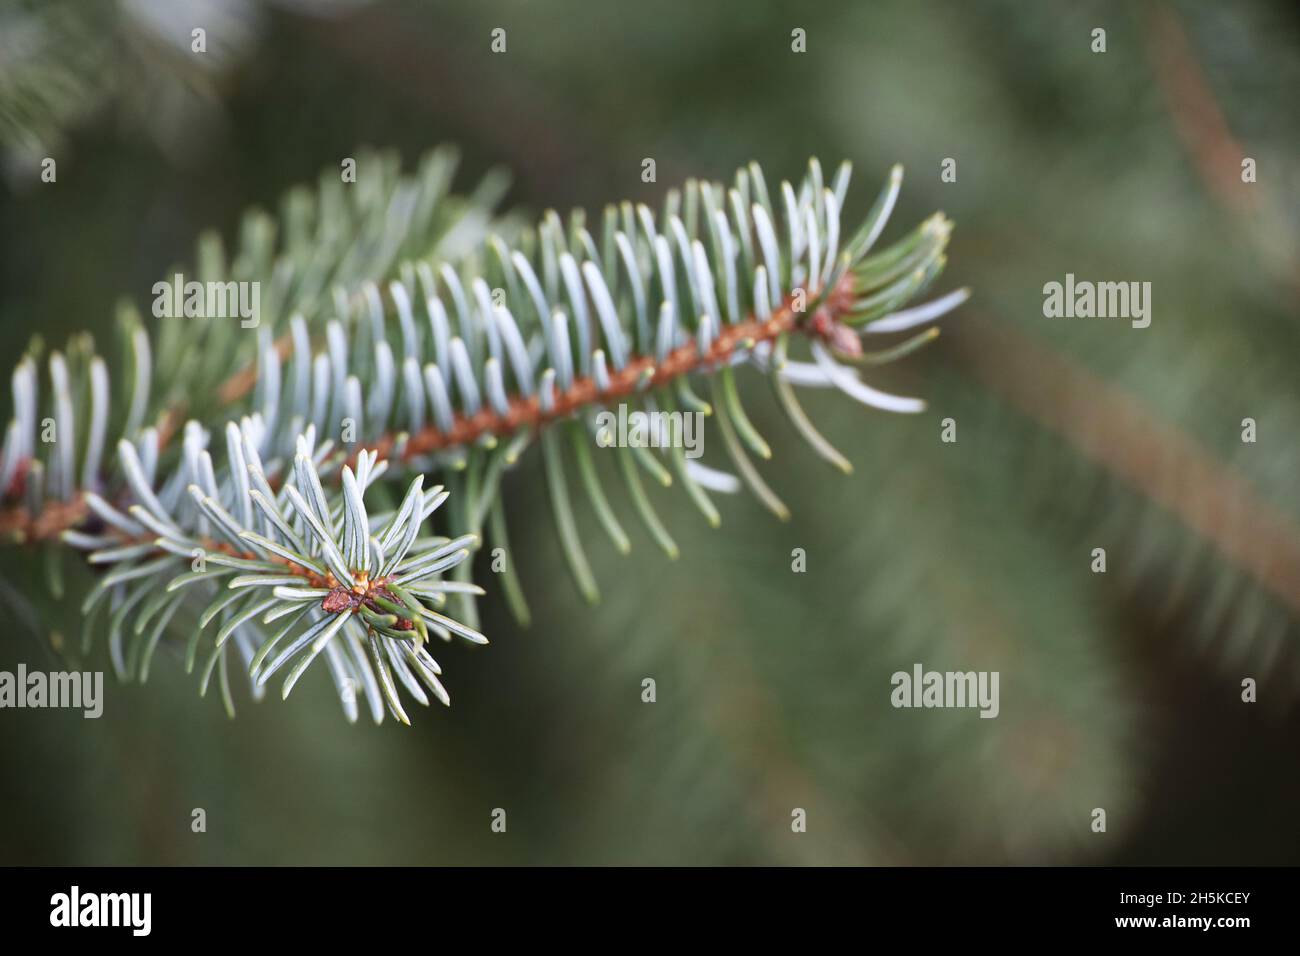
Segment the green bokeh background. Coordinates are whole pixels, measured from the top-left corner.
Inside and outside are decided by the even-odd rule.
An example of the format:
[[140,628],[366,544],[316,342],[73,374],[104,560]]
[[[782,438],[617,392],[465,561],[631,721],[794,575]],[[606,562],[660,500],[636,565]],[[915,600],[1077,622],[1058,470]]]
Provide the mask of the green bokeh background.
[[[370,145],[398,148],[410,163],[440,141],[462,146],[462,190],[494,164],[516,173],[508,203],[533,211],[654,200],[688,174],[722,179],[753,158],[775,179],[800,176],[809,155],[856,166],[846,218],[863,216],[892,162],[908,171],[889,237],[940,208],[958,223],[941,287],[975,290],[934,347],[871,380],[932,401],[924,416],[889,417],[821,393],[807,400],[817,422],[858,467],[848,479],[828,470],[802,446],[754,375],[747,384],[754,416],[777,450],[768,474],[795,514],[784,526],[743,496],[725,503],[723,529],[710,532],[683,497],[656,498],[684,554],[669,563],[642,533],[624,560],[587,524],[604,601],[585,607],[564,572],[534,455],[505,482],[515,547],[535,616],[528,630],[513,624],[483,562],[485,647],[441,652],[454,707],[413,714],[415,727],[346,725],[321,672],[287,702],[248,703],[232,723],[170,657],[144,688],[111,683],[102,720],[49,711],[0,711],[0,864],[859,863],[1298,863],[1300,854],[1295,594],[1267,586],[1187,518],[1238,507],[1219,477],[1239,476],[1246,499],[1299,548],[1298,346],[1300,19],[1286,3],[598,2],[590,0],[336,3],[166,3],[233,44],[200,68],[165,46],[186,41],[188,28],[142,45],[140,21],[109,2],[69,6],[107,10],[107,57],[90,40],[61,50],[56,65],[84,78],[47,148],[58,160],[58,184],[41,185],[12,140],[0,200],[0,322],[14,362],[33,333],[52,343],[81,328],[106,335],[117,298],[142,300],[207,226],[233,236],[240,213]],[[49,636],[75,632],[75,609],[49,608],[23,551],[0,554],[0,669],[60,666]],[[936,669],[999,669],[1002,715],[891,710],[889,675],[918,661]],[[1044,319],[1041,286],[1065,276],[1153,283],[1153,325]],[[1159,424],[1141,436],[1140,473],[1181,489],[1184,513],[1082,448],[1082,435],[1133,436],[1132,413]],[[1040,349],[1070,369],[1067,407],[1030,375]],[[1178,435],[1189,440],[1217,478],[1183,468]],[[1261,547],[1244,519],[1226,522],[1248,554]],[[1260,703],[1240,702],[1242,677],[1259,681]],[[1091,549],[1108,549],[1107,575],[1090,573]],[[1257,159],[1258,183],[1240,182],[1241,156]],[[507,29],[507,53],[489,53],[491,28]],[[1239,442],[1244,416],[1258,420],[1259,442]],[[808,810],[808,833],[791,833],[793,807]],[[944,417],[957,420],[957,444],[938,441]],[[1107,833],[1090,832],[1092,808],[1107,808]],[[791,29],[807,30],[807,54],[790,52]],[[791,549],[808,552],[808,573],[791,573]],[[642,158],[656,158],[658,183],[641,182]],[[508,833],[489,831],[495,807],[508,811]],[[1107,52],[1090,52],[1092,28],[1107,29]],[[641,703],[642,678],[657,680],[658,702]],[[943,158],[957,159],[957,182],[939,180]],[[207,811],[207,833],[190,832],[192,809]]]

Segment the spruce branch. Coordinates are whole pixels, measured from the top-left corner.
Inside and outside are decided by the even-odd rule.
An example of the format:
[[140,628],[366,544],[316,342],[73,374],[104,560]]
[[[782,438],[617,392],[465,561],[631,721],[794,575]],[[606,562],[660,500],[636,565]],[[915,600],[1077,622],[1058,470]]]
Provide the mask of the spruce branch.
[[[421,681],[446,700],[424,646],[427,631],[481,641],[466,558],[480,537],[510,553],[499,480],[539,437],[561,549],[582,594],[595,601],[598,590],[577,524],[566,466],[576,464],[584,495],[619,552],[631,546],[593,460],[592,444],[613,457],[638,517],[668,555],[678,550],[642,485],[680,483],[710,525],[722,520],[709,495],[745,486],[780,519],[789,513],[755,464],[773,453],[744,408],[736,372],[748,366],[769,378],[783,409],[816,454],[843,471],[849,463],[816,429],[795,398],[798,387],[834,388],[871,407],[905,414],[921,411],[923,400],[884,393],[861,379],[860,370],[901,358],[935,337],[930,323],[966,300],[966,289],[911,306],[942,271],[952,223],[936,214],[893,245],[873,252],[899,196],[901,168],[895,167],[861,227],[850,235],[840,223],[851,169],[845,162],[828,184],[815,158],[798,187],[784,181],[772,194],[757,163],[738,171],[732,186],[693,180],[668,194],[659,218],[646,205],[609,205],[593,235],[581,210],[564,220],[548,211],[534,230],[490,217],[502,182],[494,177],[467,201],[448,194],[454,154],[440,149],[409,179],[380,157],[350,195],[326,175],[314,200],[291,193],[280,231],[266,216],[251,216],[230,265],[216,238],[201,240],[198,275],[206,281],[262,281],[271,289],[255,332],[230,319],[161,318],[154,336],[129,309],[122,313],[128,388],[110,389],[109,364],[84,337],[48,359],[50,395],[42,407],[34,349],[13,374],[14,413],[0,454],[1,528],[9,539],[78,546],[108,570],[85,604],[88,614],[110,607],[109,644],[118,674],[140,673],[180,603],[159,595],[155,583],[169,574],[172,592],[213,592],[187,647],[192,668],[203,626],[222,620],[204,669],[204,687],[215,669],[229,701],[224,651],[233,636],[257,691],[297,654],[284,691],[323,653],[340,689],[363,685],[377,719],[384,705],[404,721],[393,677],[421,700]],[[597,413],[618,405],[649,413],[697,413],[715,420],[729,468],[685,458],[681,447],[613,447]],[[361,496],[398,482],[411,484],[382,527],[369,518]],[[450,539],[419,539],[419,526],[449,493]],[[217,466],[207,448],[208,429],[227,419],[225,453]],[[504,589],[517,618],[528,618],[522,590],[512,570]],[[125,621],[133,616],[137,636],[154,625],[137,654],[123,649]],[[865,336],[908,332],[912,336],[881,350],[865,350]],[[424,474],[439,474],[447,490],[421,492]],[[176,572],[196,551],[205,557],[204,569]],[[116,465],[102,461],[110,434],[118,439]],[[293,614],[293,622],[270,637],[261,627]],[[456,599],[456,619],[427,605]],[[338,475],[339,487],[326,494],[319,475]],[[430,586],[422,579],[446,571],[453,579]],[[36,441],[41,420],[56,437]]]

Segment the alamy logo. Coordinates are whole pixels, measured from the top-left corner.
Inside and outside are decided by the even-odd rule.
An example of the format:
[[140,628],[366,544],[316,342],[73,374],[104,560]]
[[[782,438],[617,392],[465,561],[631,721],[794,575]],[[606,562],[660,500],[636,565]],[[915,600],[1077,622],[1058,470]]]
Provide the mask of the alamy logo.
[[891,705],[896,708],[980,708],[980,718],[996,718],[1000,712],[999,693],[1000,672],[993,671],[946,672],[924,671],[922,663],[917,663],[910,674],[904,671],[895,672],[891,678]]
[[1106,282],[1076,281],[1073,273],[1067,273],[1064,284],[1054,281],[1046,283],[1043,287],[1044,300],[1043,315],[1049,318],[1128,318],[1133,328],[1147,328],[1151,321],[1151,281]]
[[154,298],[152,312],[156,318],[238,318],[242,328],[256,328],[260,321],[260,281],[210,281],[206,282],[186,281],[181,273],[176,273],[171,281],[158,281],[152,288]]
[[24,664],[19,664],[16,674],[8,671],[0,671],[0,708],[61,708],[84,709],[83,717],[89,719],[100,718],[103,710],[103,672],[54,672],[28,671]]
[[73,885],[69,893],[56,893],[51,898],[50,925],[56,927],[130,927],[134,936],[148,936],[151,930],[151,893],[81,893],[78,886]]
[[598,447],[676,447],[685,449],[685,458],[696,459],[702,455],[703,413],[630,410],[625,403],[619,403],[616,412],[609,410],[600,411],[596,417]]

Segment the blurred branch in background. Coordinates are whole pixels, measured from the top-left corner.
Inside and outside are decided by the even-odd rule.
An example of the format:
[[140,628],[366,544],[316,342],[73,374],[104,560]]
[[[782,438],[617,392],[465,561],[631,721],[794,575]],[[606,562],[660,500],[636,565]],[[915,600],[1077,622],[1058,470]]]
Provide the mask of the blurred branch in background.
[[[1166,509],[1190,531],[1206,539],[1222,559],[1238,566],[1293,615],[1300,615],[1300,530],[1292,518],[1261,498],[1250,482],[1173,424],[1163,420],[1125,394],[1015,330],[986,320],[974,319],[954,335],[963,361],[970,364],[983,385],[1009,402],[1017,412],[1062,435],[1079,455],[1122,481],[1156,507]],[[1294,643],[1287,647],[1286,664],[1296,667]],[[1264,659],[1278,665],[1273,647]]]
[[[142,133],[175,161],[184,161],[222,120],[222,81],[251,54],[251,47],[263,29],[258,0],[187,0],[165,4],[142,0],[109,0],[87,3],[76,0],[7,0],[0,8],[0,139],[11,185],[16,188],[35,182],[41,158],[67,154],[69,132],[100,112],[110,111],[129,134]],[[205,33],[201,41],[190,33],[199,23]],[[192,55],[193,45],[201,43],[204,55]]]
[[1246,152],[1234,137],[1213,92],[1209,86],[1178,14],[1167,2],[1146,5],[1146,38],[1154,75],[1160,86],[1179,135],[1196,166],[1206,190],[1215,200],[1234,212],[1248,215],[1261,207],[1256,192],[1241,189],[1240,164]]

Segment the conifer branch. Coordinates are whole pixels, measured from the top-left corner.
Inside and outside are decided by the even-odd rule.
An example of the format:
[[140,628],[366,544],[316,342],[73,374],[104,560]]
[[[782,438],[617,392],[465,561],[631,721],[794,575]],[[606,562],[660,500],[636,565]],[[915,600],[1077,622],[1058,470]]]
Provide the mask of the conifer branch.
[[[443,149],[407,179],[379,160],[351,198],[325,177],[314,202],[292,193],[277,248],[273,223],[254,214],[229,267],[216,239],[201,241],[198,272],[204,281],[264,282],[270,300],[255,332],[228,318],[162,318],[155,337],[129,309],[123,313],[127,389],[109,390],[108,364],[83,337],[49,358],[49,414],[40,418],[35,348],[13,374],[14,413],[0,455],[0,530],[7,538],[89,550],[91,563],[111,567],[87,600],[88,622],[107,598],[110,648],[119,675],[145,674],[152,649],[181,605],[172,590],[216,592],[197,620],[223,622],[210,648],[202,686],[217,669],[227,701],[225,650],[232,638],[245,658],[255,690],[298,654],[284,691],[323,653],[348,710],[346,688],[363,686],[377,720],[385,707],[404,722],[396,682],[420,700],[422,683],[447,700],[423,646],[428,631],[480,641],[466,557],[484,532],[509,552],[499,481],[540,434],[562,551],[583,594],[595,600],[596,584],[574,521],[563,448],[569,444],[587,498],[620,552],[630,545],[592,463],[592,444],[613,456],[638,516],[670,557],[678,550],[644,492],[643,475],[666,487],[678,480],[711,525],[721,520],[708,494],[747,487],[777,516],[789,514],[754,462],[773,454],[744,409],[735,370],[751,366],[771,379],[782,407],[816,454],[844,471],[849,463],[816,430],[794,396],[799,387],[833,388],[879,410],[917,413],[924,402],[881,392],[862,380],[858,369],[899,359],[934,337],[931,327],[879,352],[863,349],[862,336],[922,328],[966,300],[965,289],[909,308],[942,270],[951,224],[938,214],[883,251],[873,252],[897,199],[902,171],[896,166],[862,226],[851,236],[840,225],[851,170],[845,162],[828,185],[815,159],[798,187],[782,182],[775,202],[756,163],[739,171],[732,186],[696,181],[668,194],[660,218],[643,205],[608,206],[594,236],[578,211],[566,223],[549,211],[534,230],[503,220],[488,232],[499,180],[464,202],[447,194],[453,156]],[[596,413],[617,404],[654,414],[712,416],[735,474],[685,457],[680,447],[612,447]],[[361,495],[396,481],[412,483],[382,528],[369,519]],[[422,520],[451,493],[449,538],[420,539]],[[227,419],[225,456],[217,466],[207,450],[208,427]],[[155,583],[197,554],[216,567],[180,573],[163,593]],[[505,584],[510,606],[522,621],[528,610],[514,573]],[[122,636],[128,617],[146,643],[128,661]],[[262,627],[292,613],[307,626],[270,635]],[[110,433],[119,436],[116,468],[101,460]],[[447,491],[420,492],[425,473],[441,474]],[[426,605],[455,598],[459,621]],[[195,663],[202,625],[190,635],[186,660]],[[454,579],[428,587],[415,582],[445,570]],[[339,475],[340,487],[326,494],[319,474]],[[807,348],[811,362],[788,357],[795,344]],[[547,434],[564,422],[568,444]],[[55,437],[37,443],[38,421]],[[164,463],[172,475],[155,488]]]

